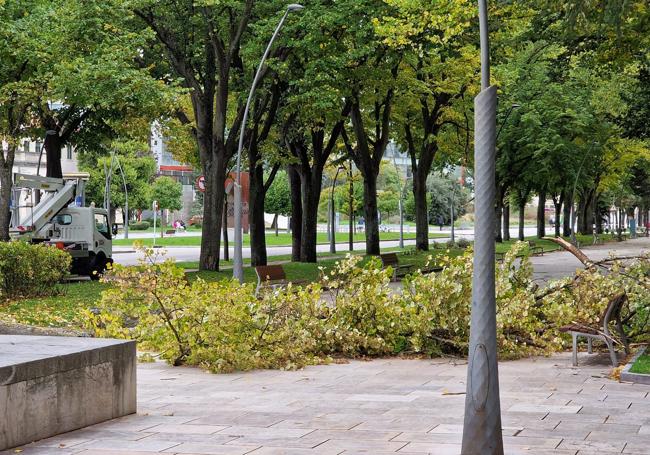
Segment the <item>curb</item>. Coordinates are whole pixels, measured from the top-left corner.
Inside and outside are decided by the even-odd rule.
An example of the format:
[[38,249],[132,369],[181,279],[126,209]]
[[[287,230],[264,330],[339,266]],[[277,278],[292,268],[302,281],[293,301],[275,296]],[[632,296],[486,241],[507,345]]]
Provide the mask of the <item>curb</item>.
[[629,363],[626,364],[620,375],[620,381],[630,382],[642,384],[650,385],[650,375],[644,374],[632,373],[629,371],[638,358],[644,354],[648,347],[649,346],[645,346],[636,353]]

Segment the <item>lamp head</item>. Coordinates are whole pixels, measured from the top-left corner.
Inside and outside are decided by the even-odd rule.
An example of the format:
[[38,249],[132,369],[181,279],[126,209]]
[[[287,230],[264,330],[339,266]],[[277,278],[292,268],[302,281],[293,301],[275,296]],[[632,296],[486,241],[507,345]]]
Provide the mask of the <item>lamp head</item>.
[[513,103],[511,107],[514,109],[517,109],[521,107],[521,105],[517,103]]
[[287,7],[287,11],[291,12],[295,11],[299,11],[305,8],[303,7],[305,6],[298,4],[289,4]]

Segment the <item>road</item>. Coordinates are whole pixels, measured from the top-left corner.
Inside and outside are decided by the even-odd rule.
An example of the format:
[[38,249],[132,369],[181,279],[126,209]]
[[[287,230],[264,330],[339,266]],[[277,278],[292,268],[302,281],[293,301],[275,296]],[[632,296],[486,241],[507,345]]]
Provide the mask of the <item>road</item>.
[[[166,256],[173,259],[177,262],[183,262],[198,261],[200,252],[200,247],[165,247]],[[135,265],[142,256],[142,253],[136,252],[130,247],[114,247],[114,262],[125,265]],[[291,254],[291,246],[273,246],[267,248],[267,253],[269,257],[285,255]],[[472,239],[474,235],[473,229],[457,229],[455,234],[457,240],[461,238]],[[399,241],[395,240],[381,242],[381,248],[394,248],[399,246]],[[348,251],[348,242],[337,243],[337,252],[343,252]],[[319,244],[317,247],[317,253],[329,252],[329,244]],[[365,251],[365,242],[356,242],[354,245],[354,251]],[[536,231],[534,227],[525,227],[525,236],[534,235]],[[243,258],[250,258],[250,247],[243,247]],[[450,238],[438,238],[430,240],[438,243],[447,242]],[[405,245],[407,246],[416,244],[414,240],[405,240]],[[442,231],[436,230],[431,232],[440,233],[450,233],[448,228]],[[517,228],[511,230],[511,236],[516,237],[517,233]],[[131,238],[141,238],[152,237],[150,233],[142,237],[128,236]],[[197,235],[192,232],[185,235]],[[232,247],[230,251],[231,258],[233,254]]]

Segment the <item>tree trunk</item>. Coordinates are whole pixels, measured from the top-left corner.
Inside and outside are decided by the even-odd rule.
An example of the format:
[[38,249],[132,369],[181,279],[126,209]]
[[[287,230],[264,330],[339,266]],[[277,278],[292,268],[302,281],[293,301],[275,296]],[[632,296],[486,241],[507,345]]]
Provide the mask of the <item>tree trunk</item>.
[[571,228],[572,230],[571,221],[572,223],[571,216],[571,210],[573,203],[573,196],[568,190],[565,194],[563,206],[563,236],[568,238],[571,234]]
[[222,212],[223,213],[222,220],[223,245],[223,257],[224,261],[229,261],[229,250],[228,227],[228,207],[227,194],[224,198],[224,204]]
[[321,190],[322,170],[313,165],[311,172],[300,172],[302,199],[302,224],[301,247],[301,256],[300,261],[313,263],[317,262],[317,219]]
[[560,220],[562,212],[562,207],[564,199],[564,191],[556,198],[554,195],[553,200],[555,211],[555,217],[554,215],[555,220],[554,225],[555,237],[560,237]]
[[61,152],[64,144],[62,142],[58,132],[55,134],[47,134],[45,137],[44,146],[46,154],[46,177],[61,178],[63,177],[61,162]]
[[593,233],[593,212],[591,208],[592,195],[592,191],[589,191],[581,197],[578,205],[579,209],[579,226],[578,233],[585,235],[589,235]]
[[545,237],[545,210],[546,194],[546,190],[539,190],[539,199],[537,213],[537,237],[541,239],[541,238]]
[[225,189],[225,170],[220,160],[212,159],[203,168],[203,174],[205,178],[206,190],[204,196],[204,205],[202,231],[200,259],[199,266],[200,270],[219,270],[221,222]]
[[[264,171],[262,166],[250,161],[250,166],[249,208],[249,226],[250,238],[251,266],[263,266],[267,264],[267,255],[265,233],[264,210],[265,191],[264,190]],[[258,156],[254,152],[248,155]]]
[[275,213],[273,223],[275,231],[275,236],[278,237],[279,235],[279,214]]
[[518,238],[520,241],[524,241],[525,237],[525,230],[524,232],[525,224],[525,214],[526,200],[524,197],[519,203],[519,219],[518,234]]
[[494,233],[496,242],[502,243],[503,239],[501,232],[502,223],[501,225],[503,211],[503,201],[504,197],[503,193],[503,189],[501,185],[497,185],[497,189],[495,205],[495,222]]
[[[12,175],[12,165],[7,166],[9,161],[7,160],[0,168],[0,241],[9,241],[9,230],[11,213],[10,206],[13,182]],[[14,151],[11,150],[7,153],[13,155]],[[1,150],[0,148],[0,153],[5,153]],[[15,146],[9,145],[10,148]],[[13,162],[13,158],[10,161]]]
[[599,202],[599,197],[598,192],[594,191],[592,203],[593,214],[595,230],[595,234],[602,234],[603,231],[602,226],[602,219],[600,215]]
[[291,208],[290,227],[292,235],[292,261],[296,262],[300,261],[301,257],[302,217],[302,208],[301,185],[300,178],[295,165],[289,165],[287,168],[287,173],[290,186]]
[[511,238],[510,237],[510,206],[509,202],[506,197],[504,201],[503,210],[503,240],[508,242]]
[[371,255],[380,255],[379,225],[378,216],[377,193],[377,176],[374,172],[370,172],[364,179],[364,206],[366,245],[366,254]]
[[421,166],[417,166],[418,171],[413,173],[413,181],[412,185],[415,204],[416,241],[416,249],[422,251],[428,251],[429,247],[429,240],[428,236],[429,226],[427,200],[426,182],[427,176],[422,174]]

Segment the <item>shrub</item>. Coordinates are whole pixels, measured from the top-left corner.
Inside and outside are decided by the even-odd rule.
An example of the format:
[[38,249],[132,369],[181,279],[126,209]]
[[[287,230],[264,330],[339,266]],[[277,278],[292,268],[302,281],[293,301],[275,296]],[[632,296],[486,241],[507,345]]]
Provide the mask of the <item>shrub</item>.
[[[466,354],[468,350],[473,268],[473,254],[469,249],[463,256],[442,258],[443,270],[439,273],[424,275],[420,273],[413,274],[405,286],[404,297],[411,309],[413,316],[410,322],[412,331],[410,342],[415,351],[435,355],[445,352]],[[523,256],[519,265],[516,264],[517,256],[526,253],[525,243],[517,243],[505,256],[504,261],[496,267],[497,322],[499,351],[502,358],[513,358],[536,353],[546,353],[557,347],[560,340],[555,332],[545,330],[544,314],[536,310],[534,288],[531,281],[532,269],[527,256]]]
[[150,225],[147,221],[143,221],[139,222],[130,223],[128,227],[132,230],[144,230],[142,231],[149,229]]
[[324,341],[326,345],[325,351],[332,354],[342,354],[347,356],[372,355],[383,355],[402,351],[407,345],[405,331],[408,318],[401,296],[391,291],[389,285],[392,274],[392,269],[382,269],[380,260],[374,257],[363,266],[359,266],[360,257],[348,255],[345,259],[337,263],[329,275],[322,274],[323,284],[332,290],[332,301],[326,308],[326,331]]
[[114,285],[102,294],[97,313],[86,312],[87,324],[97,335],[137,339],[144,348],[160,352],[162,357],[175,365],[186,364],[200,365],[216,372],[224,372],[257,368],[294,368],[320,361],[318,343],[312,334],[321,333],[318,303],[320,296],[320,286],[312,285],[302,289],[291,288],[265,294],[260,300],[255,297],[252,285],[240,284],[234,280],[211,282],[198,279],[189,284],[184,272],[171,261],[156,262],[152,249],[146,249],[145,260],[153,263],[136,267],[116,266],[103,278]]
[[457,243],[458,247],[462,249],[465,249],[471,246],[471,242],[468,239],[464,238],[460,238]]
[[67,253],[54,247],[38,244],[31,244],[24,242],[0,242],[0,298],[5,299],[14,299],[20,297],[29,297],[53,295],[59,291],[56,285],[69,273],[71,262],[71,256]]
[[[361,257],[347,256],[326,274],[321,268],[321,283],[268,291],[256,298],[252,285],[230,280],[209,282],[199,279],[189,282],[183,270],[170,261],[160,262],[152,249],[146,249],[144,261],[137,267],[117,266],[103,277],[114,285],[102,294],[98,313],[86,312],[88,324],[98,336],[126,337],[138,340],[143,348],[155,351],[174,365],[186,363],[201,366],[216,372],[265,368],[294,368],[330,360],[330,356],[377,356],[413,352],[431,355],[468,353],[473,266],[471,249],[457,257],[442,257],[442,272],[426,275],[416,272],[405,281],[403,294],[390,289],[391,268],[383,269],[376,257],[360,266]],[[607,273],[595,268],[580,272],[575,278],[552,283],[549,288],[539,292],[532,280],[532,269],[527,253],[527,244],[520,242],[513,246],[496,269],[497,325],[498,346],[501,358],[514,358],[535,354],[547,354],[561,348],[568,339],[557,330],[561,325],[574,321],[595,322],[612,295],[624,288],[630,297],[631,306],[626,322],[637,338],[645,336],[650,315],[650,259],[629,264],[615,263]]]

